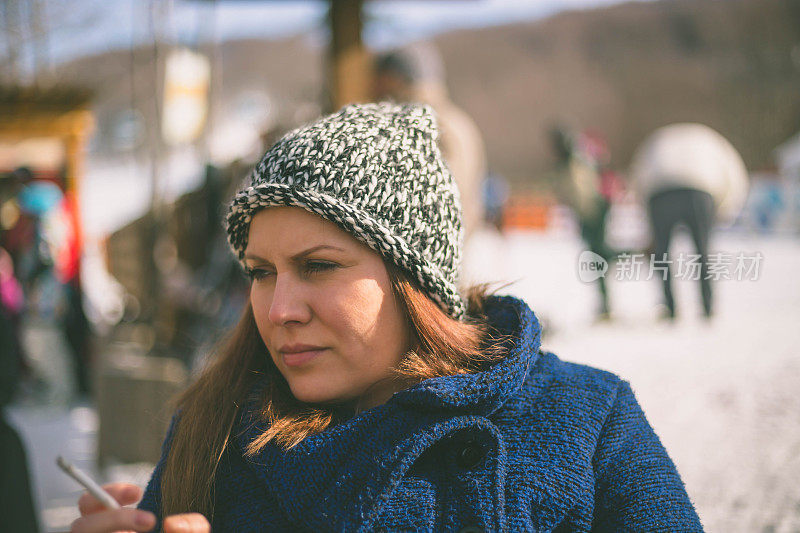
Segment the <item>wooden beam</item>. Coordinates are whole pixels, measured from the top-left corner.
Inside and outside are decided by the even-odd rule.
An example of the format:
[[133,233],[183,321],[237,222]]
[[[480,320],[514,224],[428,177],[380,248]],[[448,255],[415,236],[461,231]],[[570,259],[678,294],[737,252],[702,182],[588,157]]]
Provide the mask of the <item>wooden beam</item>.
[[331,34],[331,40],[329,56],[329,79],[330,101],[334,110],[348,103],[369,101],[370,96],[370,73],[369,55],[363,44],[361,36],[363,23],[362,18],[362,9],[364,0],[329,0],[329,19]]
[[66,112],[39,112],[21,113],[17,111],[10,111],[0,110],[0,140],[17,141],[33,137],[55,137],[64,138],[75,135],[86,136],[90,134],[94,125],[92,113],[86,109]]

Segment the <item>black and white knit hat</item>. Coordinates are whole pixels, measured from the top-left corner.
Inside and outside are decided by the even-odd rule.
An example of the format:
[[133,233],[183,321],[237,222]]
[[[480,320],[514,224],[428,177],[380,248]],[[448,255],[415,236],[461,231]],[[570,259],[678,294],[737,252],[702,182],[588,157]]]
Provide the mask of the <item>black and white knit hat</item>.
[[262,158],[231,203],[227,218],[228,240],[242,263],[250,224],[254,212],[269,206],[298,206],[337,224],[356,238],[414,276],[428,295],[453,317],[462,318],[466,308],[456,286],[463,240],[460,202],[457,188],[437,145],[438,131],[432,109],[426,105],[381,103],[350,105],[333,114],[286,134]]

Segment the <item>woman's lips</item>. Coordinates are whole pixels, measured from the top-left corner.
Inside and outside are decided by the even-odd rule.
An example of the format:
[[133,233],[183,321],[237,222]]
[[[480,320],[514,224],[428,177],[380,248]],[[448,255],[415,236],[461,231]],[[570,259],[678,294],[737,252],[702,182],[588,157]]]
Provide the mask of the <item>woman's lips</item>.
[[323,348],[319,349],[314,349],[296,352],[282,352],[281,356],[284,363],[287,367],[297,367],[308,363],[319,356],[327,350],[327,348]]

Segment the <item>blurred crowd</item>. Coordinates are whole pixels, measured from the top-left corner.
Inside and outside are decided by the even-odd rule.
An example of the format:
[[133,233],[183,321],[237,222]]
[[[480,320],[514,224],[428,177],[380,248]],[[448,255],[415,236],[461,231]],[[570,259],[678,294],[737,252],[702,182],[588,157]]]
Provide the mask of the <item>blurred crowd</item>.
[[1,344],[7,351],[7,356],[15,361],[17,371],[23,382],[36,383],[36,377],[25,356],[25,349],[21,333],[22,319],[46,321],[57,326],[63,335],[71,357],[75,374],[74,379],[79,394],[88,395],[91,385],[88,372],[89,362],[89,324],[83,309],[83,296],[80,273],[81,244],[79,228],[79,215],[74,197],[66,192],[63,174],[38,174],[28,167],[20,167],[0,179],[0,314],[2,318]]

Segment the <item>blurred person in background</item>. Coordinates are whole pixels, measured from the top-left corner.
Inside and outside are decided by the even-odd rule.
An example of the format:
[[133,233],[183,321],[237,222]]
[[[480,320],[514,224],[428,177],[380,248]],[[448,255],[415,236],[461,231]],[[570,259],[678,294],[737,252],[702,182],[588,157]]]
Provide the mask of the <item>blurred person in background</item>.
[[625,193],[625,186],[622,177],[613,167],[611,153],[605,136],[599,131],[591,129],[585,129],[578,136],[580,150],[592,161],[600,177],[600,195],[609,206],[622,199]]
[[59,186],[49,180],[37,179],[32,171],[25,166],[15,170],[22,185],[16,199],[22,215],[15,226],[8,233],[9,245],[8,249],[14,259],[15,271],[22,284],[27,304],[26,314],[49,321],[55,320],[60,308],[62,294],[54,273],[54,248],[53,243],[61,238],[61,226],[57,218],[58,208],[64,196]]
[[14,272],[13,260],[6,250],[0,247],[0,311],[3,322],[3,332],[0,347],[7,351],[6,358],[17,360],[15,375],[26,373],[31,369],[26,365],[23,355],[23,348],[20,335],[20,322],[24,308],[24,294],[21,285],[17,279]]
[[63,177],[56,180],[37,178],[29,168],[21,167],[14,172],[20,185],[16,194],[16,200],[20,213],[15,224],[4,233],[3,242],[11,246],[14,263],[28,303],[27,312],[30,316],[52,323],[59,328],[68,348],[73,363],[74,381],[79,394],[88,394],[90,390],[89,367],[89,350],[90,328],[83,307],[83,295],[80,283],[80,267],[81,245],[78,229],[78,207],[74,196],[65,193],[56,181],[63,183]]
[[21,341],[21,324],[25,301],[24,292],[16,271],[19,259],[25,249],[29,247],[34,240],[34,220],[23,212],[19,205],[18,195],[24,184],[24,175],[16,171],[0,177],[0,251],[0,264],[2,268],[0,280],[4,308],[8,339],[2,346],[9,345],[9,355],[17,357],[19,377],[23,380],[32,378],[33,370],[29,367]]
[[23,203],[31,203],[36,198],[36,194],[32,201],[30,192],[24,193],[33,179],[33,174],[28,167],[20,167],[9,174],[3,179],[2,232],[0,236],[0,245],[5,248],[12,258],[16,274],[25,288],[28,284],[26,279],[31,276],[28,272],[33,272],[37,270],[35,266],[37,255],[39,249],[37,233],[38,215]]
[[416,102],[430,105],[436,111],[441,132],[440,146],[443,156],[458,185],[464,214],[465,234],[467,239],[479,225],[482,217],[481,202],[481,185],[486,173],[486,151],[480,131],[472,118],[450,100],[446,85],[443,61],[437,49],[430,43],[418,43],[382,53],[374,59],[374,97],[376,101],[389,99],[398,102]]
[[[237,263],[230,255],[222,224],[226,202],[235,192],[242,174],[246,171],[239,161],[234,161],[227,169],[206,165],[203,186],[184,196],[176,206],[177,214],[192,219],[183,231],[172,237],[162,236],[162,243],[174,250],[175,260],[166,268],[162,267],[163,294],[176,309],[175,327],[180,333],[173,336],[170,347],[190,368],[196,368],[207,354],[206,348],[218,341],[217,334],[236,324],[243,301],[247,299],[248,284]],[[192,251],[182,260],[180,248]]]
[[[564,200],[574,211],[578,220],[581,236],[589,250],[610,264],[617,254],[606,243],[606,223],[612,200],[616,197],[618,186],[615,174],[609,170],[603,171],[601,161],[605,149],[598,137],[591,137],[581,134],[575,134],[562,126],[556,126],[550,129],[551,145],[556,156],[557,168],[560,179],[557,189]],[[600,307],[596,315],[599,320],[608,320],[610,316],[609,297],[604,275],[596,279],[600,298]]]
[[509,197],[510,189],[508,182],[503,176],[495,172],[489,172],[482,183],[482,195],[484,210],[484,221],[499,232],[503,232],[503,226],[505,207]]
[[84,296],[81,280],[81,261],[82,245],[78,230],[79,224],[78,219],[79,215],[77,203],[73,197],[66,195],[59,206],[57,222],[59,235],[58,241],[54,243],[54,273],[61,286],[63,298],[59,316],[59,323],[72,358],[74,375],[78,393],[87,396],[91,391],[90,367],[91,361],[91,328],[84,309]]
[[705,125],[693,123],[681,123],[663,127],[653,132],[637,149],[631,163],[630,176],[639,196],[647,207],[651,224],[653,243],[653,261],[664,267],[663,288],[666,318],[675,319],[676,311],[671,279],[672,271],[669,249],[674,229],[684,224],[688,229],[700,261],[699,279],[704,317],[710,318],[713,313],[712,292],[708,257],[711,234],[715,221],[728,222],[734,219],[743,206],[748,191],[748,173],[742,158],[730,142],[717,132]]
[[22,290],[14,275],[13,265],[10,255],[0,247],[0,495],[0,530],[18,533],[34,533],[39,530],[25,448],[16,430],[6,420],[4,408],[13,398],[18,385],[20,374],[20,346],[16,323],[23,306]]
[[760,233],[767,234],[774,231],[781,216],[783,210],[787,207],[782,186],[777,176],[762,178],[759,183],[760,187],[753,191],[754,201],[753,211],[755,226]]
[[[430,106],[381,103],[350,106],[284,136],[263,156],[229,206],[227,232],[231,248],[251,279],[249,301],[232,336],[181,399],[139,509],[106,510],[88,494],[80,499],[81,516],[71,527],[77,533],[123,530],[147,531],[162,525],[165,532],[260,531],[486,530],[491,531],[702,531],[701,525],[674,466],[640,408],[629,385],[609,372],[564,362],[541,348],[541,328],[533,311],[519,298],[489,295],[485,288],[472,288],[465,298],[457,285],[463,230],[457,189],[438,148],[435,116]],[[135,485],[115,484],[106,487],[121,504],[133,504],[142,494]]]

